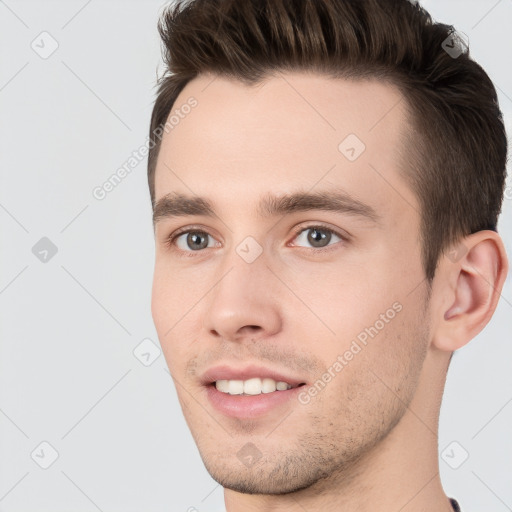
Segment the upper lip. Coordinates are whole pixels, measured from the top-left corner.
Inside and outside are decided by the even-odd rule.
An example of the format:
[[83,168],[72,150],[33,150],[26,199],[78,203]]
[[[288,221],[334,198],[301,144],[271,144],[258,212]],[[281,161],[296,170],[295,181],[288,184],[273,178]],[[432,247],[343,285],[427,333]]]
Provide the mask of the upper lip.
[[280,371],[265,367],[252,364],[242,367],[236,367],[225,364],[211,367],[204,372],[201,377],[201,383],[204,385],[209,385],[219,380],[240,380],[244,381],[254,377],[267,378],[271,378],[278,382],[285,382],[293,386],[306,383],[304,379],[298,378]]

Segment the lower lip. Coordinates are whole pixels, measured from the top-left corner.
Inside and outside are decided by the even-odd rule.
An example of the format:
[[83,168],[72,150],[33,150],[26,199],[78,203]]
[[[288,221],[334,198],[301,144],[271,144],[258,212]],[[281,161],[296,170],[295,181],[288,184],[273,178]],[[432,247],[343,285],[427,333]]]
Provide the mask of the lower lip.
[[271,410],[297,398],[297,395],[302,391],[305,386],[300,386],[286,390],[267,393],[262,393],[258,395],[232,395],[218,391],[214,384],[207,386],[207,395],[209,400],[218,411],[227,416],[245,419],[258,417],[263,415]]

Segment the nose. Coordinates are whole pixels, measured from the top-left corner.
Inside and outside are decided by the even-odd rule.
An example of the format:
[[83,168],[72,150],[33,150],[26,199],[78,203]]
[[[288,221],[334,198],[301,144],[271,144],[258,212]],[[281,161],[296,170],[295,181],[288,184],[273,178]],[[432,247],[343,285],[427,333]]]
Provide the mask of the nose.
[[280,302],[279,281],[267,266],[265,259],[261,255],[255,262],[247,263],[236,255],[230,261],[230,267],[224,272],[222,277],[213,288],[209,298],[204,320],[204,327],[210,335],[228,341],[239,342],[244,339],[254,340],[274,335],[281,329],[282,321]]

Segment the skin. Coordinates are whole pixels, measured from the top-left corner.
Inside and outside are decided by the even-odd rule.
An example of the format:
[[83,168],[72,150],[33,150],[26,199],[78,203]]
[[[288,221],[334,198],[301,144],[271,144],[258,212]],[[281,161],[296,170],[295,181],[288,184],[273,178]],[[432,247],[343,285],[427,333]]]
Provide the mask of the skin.
[[[355,82],[296,72],[276,75],[254,88],[226,78],[201,75],[183,89],[172,110],[194,95],[199,104],[163,137],[155,177],[155,200],[170,192],[204,196],[213,202],[218,218],[193,215],[159,220],[155,227],[156,255],[152,301],[153,318],[182,409],[207,470],[224,487],[227,512],[268,511],[374,511],[376,502],[380,512],[452,511],[439,479],[437,436],[439,411],[450,355],[482,330],[494,312],[509,267],[502,242],[498,234],[485,230],[462,239],[463,255],[456,260],[441,256],[430,296],[421,263],[418,200],[397,171],[403,161],[400,138],[409,129],[403,99],[393,86],[371,81]],[[294,400],[258,419],[244,420],[225,417],[212,407],[198,378],[211,365],[255,362],[299,377],[311,387],[351,345],[352,341],[397,302],[403,307],[306,405]],[[260,198],[268,193],[285,194],[297,191],[327,191],[339,188],[372,207],[380,217],[378,224],[354,215],[316,210],[263,219],[255,213]],[[208,233],[209,248],[194,251],[181,236],[179,245],[169,246],[165,240],[179,228],[190,226]],[[346,242],[333,235],[326,251],[308,242],[309,229],[296,237],[294,229],[321,225],[351,236]],[[338,150],[338,144],[354,132],[367,148],[353,163]],[[253,263],[246,263],[235,250],[248,235],[254,238],[264,251]],[[236,453],[250,441],[262,455],[254,465],[246,468]]]

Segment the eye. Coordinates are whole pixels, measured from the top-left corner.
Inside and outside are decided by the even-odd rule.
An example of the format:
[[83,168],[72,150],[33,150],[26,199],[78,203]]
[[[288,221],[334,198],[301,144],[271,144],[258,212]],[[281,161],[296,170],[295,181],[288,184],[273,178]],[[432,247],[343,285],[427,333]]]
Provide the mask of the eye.
[[333,239],[333,237],[339,239],[334,241],[345,241],[348,239],[339,233],[327,227],[315,225],[317,226],[310,226],[300,229],[296,234],[294,240],[298,240],[301,242],[310,244],[310,248],[321,248],[328,247]]
[[180,251],[187,252],[196,252],[209,247],[214,247],[215,243],[211,243],[214,239],[207,232],[200,230],[189,230],[187,231],[182,231],[174,234],[169,237],[166,242],[170,247],[176,246]]
[[[214,238],[207,232],[201,229],[194,229],[190,228],[180,230],[172,234],[165,240],[165,244],[172,249],[176,249],[185,256],[194,256],[194,253],[199,253],[204,249],[210,248],[218,246]],[[311,245],[308,247],[304,247],[311,250],[318,249],[330,250],[330,246],[336,245],[336,242],[343,241],[348,241],[348,236],[345,236],[334,230],[325,226],[316,225],[305,227],[303,226],[295,232],[293,240],[299,242],[299,244],[293,243],[293,246],[305,243]]]

